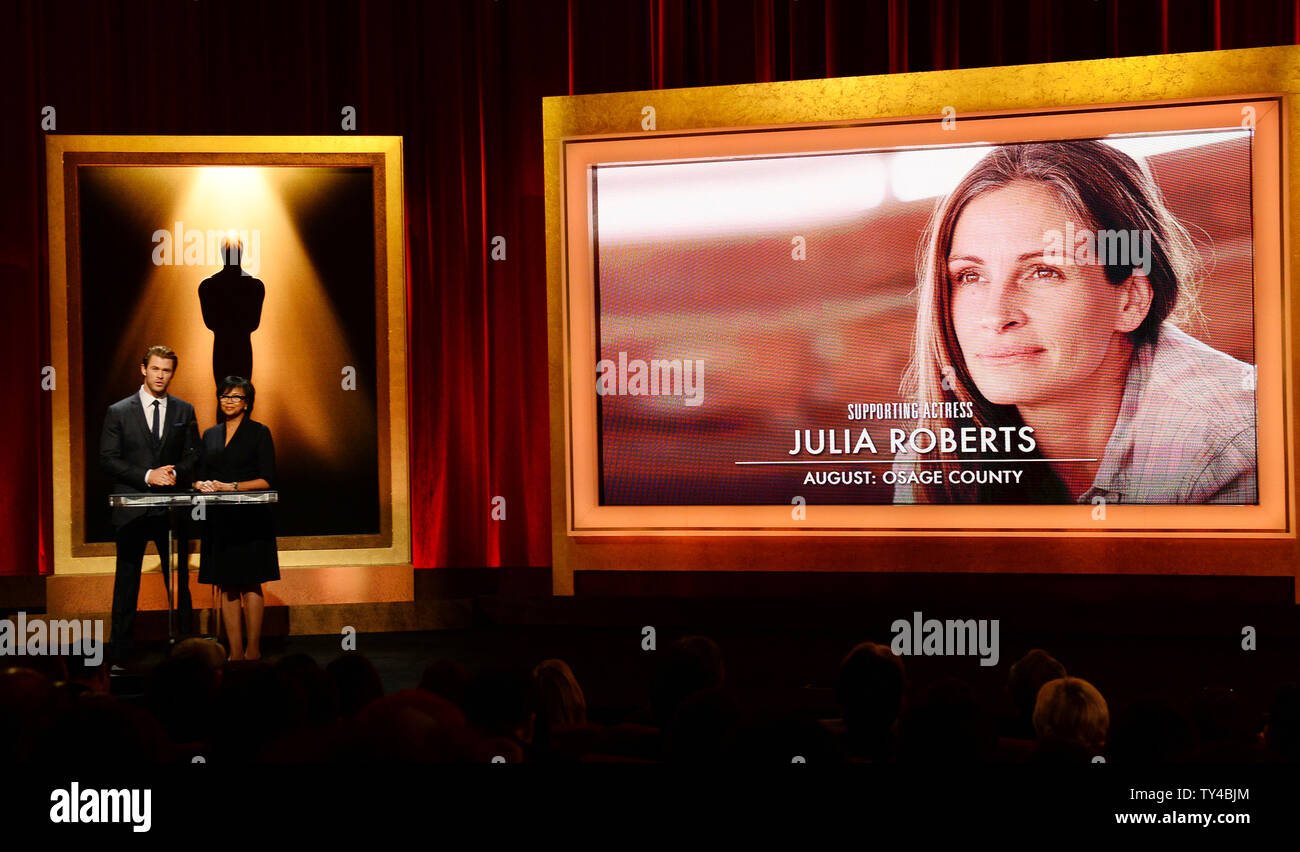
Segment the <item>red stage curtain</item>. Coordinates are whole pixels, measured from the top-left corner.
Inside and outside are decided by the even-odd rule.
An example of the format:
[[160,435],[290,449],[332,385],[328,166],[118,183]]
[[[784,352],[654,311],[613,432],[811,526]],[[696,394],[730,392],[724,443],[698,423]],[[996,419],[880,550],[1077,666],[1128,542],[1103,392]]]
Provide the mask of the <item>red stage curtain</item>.
[[[0,165],[0,348],[8,376],[0,444],[0,575],[47,573],[51,570],[50,416],[39,373],[49,360],[42,107],[55,106],[58,133],[335,134],[344,105],[357,108],[357,133],[404,135],[409,289],[410,416],[414,557],[417,567],[550,564],[549,457],[541,97],[552,95],[854,75],[1294,43],[1300,33],[1300,0],[1242,3],[1219,0],[995,0],[961,3],[952,0],[504,0],[473,2],[320,2],[316,0],[80,3],[0,1],[3,137]],[[488,261],[488,243],[496,234],[507,238],[507,260]],[[507,520],[490,520],[491,500],[506,497]]]

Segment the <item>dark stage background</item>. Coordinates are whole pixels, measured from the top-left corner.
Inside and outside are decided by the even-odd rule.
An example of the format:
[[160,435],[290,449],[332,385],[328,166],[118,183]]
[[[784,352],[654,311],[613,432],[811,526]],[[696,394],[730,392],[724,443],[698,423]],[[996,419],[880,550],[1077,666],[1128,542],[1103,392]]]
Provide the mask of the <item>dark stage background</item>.
[[[550,563],[546,294],[540,99],[545,96],[1040,62],[1297,43],[1300,32],[1300,0],[1231,3],[1224,0],[1010,0],[982,2],[875,0],[508,0],[472,2],[105,2],[83,3],[0,0],[0,112],[5,120],[0,162],[0,361],[7,369],[7,415],[0,424],[0,574],[27,575],[51,571],[50,402],[40,388],[40,369],[49,362],[43,108],[53,105],[60,133],[338,134],[343,107],[357,108],[357,134],[402,134],[404,141],[411,397],[410,414],[413,548],[416,566],[543,566]],[[487,261],[492,236],[507,237],[507,260]],[[491,499],[499,494],[507,499],[507,520],[490,519]]]

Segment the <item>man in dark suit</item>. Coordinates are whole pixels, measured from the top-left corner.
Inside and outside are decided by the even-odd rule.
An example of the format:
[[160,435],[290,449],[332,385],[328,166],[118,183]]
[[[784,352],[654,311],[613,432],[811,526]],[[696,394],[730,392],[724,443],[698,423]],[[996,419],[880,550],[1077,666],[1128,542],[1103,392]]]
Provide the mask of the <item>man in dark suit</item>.
[[[100,442],[100,466],[113,481],[114,492],[162,493],[178,491],[178,484],[192,481],[200,461],[201,445],[193,405],[166,392],[178,365],[176,353],[166,346],[150,346],[141,361],[142,384],[138,392],[108,407]],[[164,565],[163,577],[166,585],[168,516],[165,508],[113,508],[117,555],[113,600],[110,651],[115,667],[124,663],[131,653],[143,557],[147,542],[153,540]],[[188,588],[187,541],[178,540],[178,615],[181,632],[189,632],[192,618],[192,605]]]

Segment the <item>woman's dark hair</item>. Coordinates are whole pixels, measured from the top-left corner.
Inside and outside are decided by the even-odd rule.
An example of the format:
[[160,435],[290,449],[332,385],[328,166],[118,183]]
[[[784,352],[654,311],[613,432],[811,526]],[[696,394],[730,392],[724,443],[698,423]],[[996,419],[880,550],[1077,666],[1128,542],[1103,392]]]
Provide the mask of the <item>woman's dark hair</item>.
[[239,376],[226,376],[216,389],[217,402],[216,421],[221,424],[226,418],[220,404],[220,397],[227,394],[232,390],[241,390],[246,396],[244,414],[251,418],[254,408],[255,390],[250,380]]

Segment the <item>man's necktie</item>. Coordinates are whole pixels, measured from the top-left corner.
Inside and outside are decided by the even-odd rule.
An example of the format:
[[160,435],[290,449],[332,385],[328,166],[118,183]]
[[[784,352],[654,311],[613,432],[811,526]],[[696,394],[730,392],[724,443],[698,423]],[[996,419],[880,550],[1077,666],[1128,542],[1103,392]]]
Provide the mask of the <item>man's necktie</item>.
[[160,402],[156,399],[153,403],[153,413],[152,428],[154,440],[156,442],[160,441],[160,427],[159,410]]

